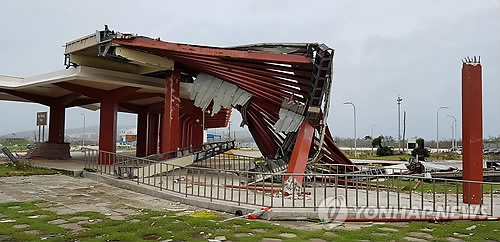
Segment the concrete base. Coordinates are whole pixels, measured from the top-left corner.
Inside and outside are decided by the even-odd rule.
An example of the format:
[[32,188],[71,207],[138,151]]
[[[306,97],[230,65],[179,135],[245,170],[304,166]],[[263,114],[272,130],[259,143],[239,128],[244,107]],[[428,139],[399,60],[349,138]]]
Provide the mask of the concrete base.
[[37,145],[34,149],[27,153],[27,155],[23,158],[32,159],[39,159],[60,160],[66,160],[71,158],[70,153],[70,147],[69,143],[42,143]]

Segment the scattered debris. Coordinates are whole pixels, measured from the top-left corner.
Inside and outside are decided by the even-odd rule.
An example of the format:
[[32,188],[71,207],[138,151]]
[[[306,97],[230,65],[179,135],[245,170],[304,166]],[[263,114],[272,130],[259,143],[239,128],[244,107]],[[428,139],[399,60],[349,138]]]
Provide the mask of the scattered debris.
[[476,225],[472,225],[472,226],[466,228],[466,230],[471,231],[469,230],[474,230],[476,227]]
[[[254,219],[258,219],[261,216],[267,211],[271,210],[271,207],[265,207],[247,214],[239,216],[226,219],[221,222],[225,222],[240,218]],[[238,210],[236,211],[240,211],[240,212],[242,211]]]

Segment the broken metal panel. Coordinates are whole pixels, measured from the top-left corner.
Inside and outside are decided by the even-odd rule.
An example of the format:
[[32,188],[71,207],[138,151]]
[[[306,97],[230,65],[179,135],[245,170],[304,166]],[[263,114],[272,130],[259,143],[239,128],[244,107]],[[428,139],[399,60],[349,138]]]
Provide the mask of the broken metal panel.
[[250,99],[252,95],[235,85],[210,75],[201,72],[194,81],[190,99],[194,100],[194,105],[204,110],[213,102],[212,110],[211,114],[212,116],[218,113],[223,108],[227,108],[239,106],[244,106]]
[[279,113],[279,120],[275,123],[273,127],[276,132],[282,132],[287,133],[292,132],[296,132],[302,123],[305,118],[303,114],[305,110],[305,105],[303,104],[287,98],[287,99],[283,100]]
[[69,54],[94,46],[98,45],[99,43],[97,40],[96,34],[92,34],[88,35],[70,42],[66,43],[65,48],[65,54]]
[[125,58],[135,64],[155,68],[159,70],[173,70],[174,65],[173,61],[167,58],[135,50],[124,47],[117,46],[115,49],[115,55]]

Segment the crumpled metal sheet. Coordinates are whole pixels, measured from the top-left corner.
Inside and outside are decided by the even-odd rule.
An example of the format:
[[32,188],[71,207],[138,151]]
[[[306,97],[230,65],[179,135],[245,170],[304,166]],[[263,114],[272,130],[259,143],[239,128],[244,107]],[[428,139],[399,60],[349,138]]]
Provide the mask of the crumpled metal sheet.
[[283,133],[295,132],[297,131],[305,118],[304,115],[305,105],[299,103],[287,98],[282,102],[281,107],[279,113],[279,119],[273,127],[277,132],[285,132]]
[[194,105],[205,111],[213,100],[213,106],[211,114],[213,116],[219,112],[223,108],[235,107],[239,105],[243,106],[249,101],[252,95],[244,90],[235,85],[205,73],[199,73],[194,82],[190,99],[194,101]]

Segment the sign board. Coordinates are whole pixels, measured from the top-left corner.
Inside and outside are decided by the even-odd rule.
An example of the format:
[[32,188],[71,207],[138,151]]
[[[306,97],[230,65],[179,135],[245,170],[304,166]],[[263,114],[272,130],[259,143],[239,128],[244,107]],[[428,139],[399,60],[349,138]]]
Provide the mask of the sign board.
[[17,164],[17,160],[16,158],[10,151],[7,147],[3,147],[2,150],[3,154],[9,158],[9,159],[14,165],[15,167]]
[[47,112],[37,112],[37,126],[40,126],[47,125]]

